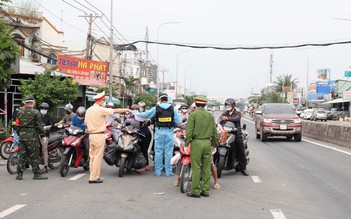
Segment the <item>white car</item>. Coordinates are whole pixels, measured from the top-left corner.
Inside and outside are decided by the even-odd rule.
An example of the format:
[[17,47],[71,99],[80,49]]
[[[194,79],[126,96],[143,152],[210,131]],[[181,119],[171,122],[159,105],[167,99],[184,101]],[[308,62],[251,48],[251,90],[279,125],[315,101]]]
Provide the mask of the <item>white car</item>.
[[304,115],[303,119],[307,120],[310,119],[311,119],[312,114],[314,110],[312,109],[308,109],[304,110]]

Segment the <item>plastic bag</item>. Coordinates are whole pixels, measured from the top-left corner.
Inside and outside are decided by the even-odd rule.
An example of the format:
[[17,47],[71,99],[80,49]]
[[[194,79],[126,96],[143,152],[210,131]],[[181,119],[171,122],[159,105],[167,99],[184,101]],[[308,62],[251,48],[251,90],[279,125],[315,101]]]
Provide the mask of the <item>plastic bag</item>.
[[116,158],[116,156],[117,148],[115,144],[114,144],[107,146],[107,148],[105,150],[103,158],[107,164],[111,166],[115,164]]
[[133,165],[135,169],[139,169],[143,168],[147,165],[147,161],[143,154],[140,152],[139,152],[135,154],[135,158],[133,164]]

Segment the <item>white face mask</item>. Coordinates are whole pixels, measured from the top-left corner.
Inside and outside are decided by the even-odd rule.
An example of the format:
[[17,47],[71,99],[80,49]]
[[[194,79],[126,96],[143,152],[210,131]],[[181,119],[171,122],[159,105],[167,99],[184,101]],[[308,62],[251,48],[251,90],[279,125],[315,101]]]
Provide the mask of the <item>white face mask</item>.
[[136,110],[135,110],[132,111],[134,116],[136,114],[140,111]]
[[183,113],[187,113],[187,109],[183,109],[181,110]]
[[231,106],[227,106],[226,109],[227,111],[231,111],[232,109],[232,107]]

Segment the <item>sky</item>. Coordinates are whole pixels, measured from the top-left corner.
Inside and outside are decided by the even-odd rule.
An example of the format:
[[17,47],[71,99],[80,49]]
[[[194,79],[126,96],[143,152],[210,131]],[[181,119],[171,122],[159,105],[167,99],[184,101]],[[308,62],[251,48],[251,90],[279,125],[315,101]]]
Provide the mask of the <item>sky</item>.
[[[128,42],[144,39],[146,26],[149,30],[149,39],[156,41],[158,29],[159,41],[193,44],[202,44],[218,46],[253,46],[280,45],[315,42],[331,42],[351,39],[351,16],[350,11],[351,1],[346,0],[217,0],[113,0],[113,24]],[[159,46],[158,56],[160,65],[170,70],[166,75],[166,81],[175,81],[178,58],[179,85],[184,86],[185,70],[187,74],[187,87],[210,96],[241,98],[249,96],[251,91],[258,92],[268,83],[270,68],[270,56],[273,51],[273,82],[279,74],[292,74],[299,82],[299,86],[306,87],[307,69],[310,82],[317,80],[317,69],[331,68],[331,79],[344,78],[344,70],[351,70],[351,44],[326,47],[310,47],[298,49],[264,50],[247,50],[221,51],[209,49],[192,49],[170,46]],[[61,10],[64,22],[85,31],[80,31],[64,23],[62,25],[66,41],[86,38],[87,22],[79,16],[84,13],[59,0],[33,0],[43,5],[39,9],[57,28],[61,30]],[[110,17],[110,0],[87,0],[92,4]],[[108,30],[98,18],[93,26],[93,32],[95,36],[106,36],[97,28],[96,24],[109,36]],[[157,61],[157,45],[149,45],[150,56]],[[73,0],[65,0],[89,13],[90,11],[82,7]],[[75,0],[81,3],[93,9],[85,0]],[[139,43],[138,48],[145,50],[145,44]],[[160,25],[166,22],[180,22],[175,24],[168,24]],[[349,21],[334,18],[350,19]]]

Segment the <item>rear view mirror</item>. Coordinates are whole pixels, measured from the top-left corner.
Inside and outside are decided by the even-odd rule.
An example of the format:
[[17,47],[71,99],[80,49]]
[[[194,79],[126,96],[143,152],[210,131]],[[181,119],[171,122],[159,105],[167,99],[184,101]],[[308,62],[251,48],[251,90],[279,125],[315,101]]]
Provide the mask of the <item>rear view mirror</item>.
[[246,124],[243,124],[243,125],[242,129],[245,130],[246,130]]
[[182,123],[184,123],[188,120],[187,119],[185,116],[182,120]]

